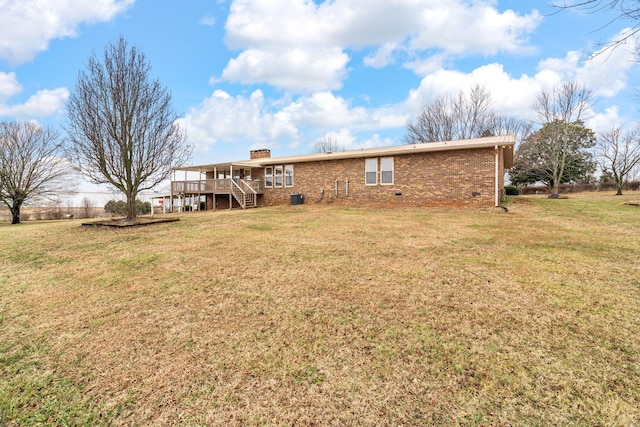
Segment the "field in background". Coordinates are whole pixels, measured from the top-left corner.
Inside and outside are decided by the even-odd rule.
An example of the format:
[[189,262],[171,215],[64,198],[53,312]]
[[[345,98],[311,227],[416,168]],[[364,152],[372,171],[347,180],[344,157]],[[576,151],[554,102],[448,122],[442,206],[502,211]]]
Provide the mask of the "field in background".
[[620,197],[589,193],[558,201],[530,195],[512,198],[508,214],[496,209],[353,209],[301,206],[182,214],[178,223],[127,230],[86,229],[78,220],[0,226],[0,425],[495,425],[638,425],[640,418],[640,210],[623,202],[640,201],[638,192]]
[[[105,211],[104,207],[88,207],[84,208],[78,207],[57,207],[25,207],[21,209],[21,222],[48,220],[55,220],[66,219],[71,215],[75,218],[93,218],[110,217],[111,215]],[[0,224],[4,222],[11,222],[12,218],[10,210],[4,206],[0,206]]]

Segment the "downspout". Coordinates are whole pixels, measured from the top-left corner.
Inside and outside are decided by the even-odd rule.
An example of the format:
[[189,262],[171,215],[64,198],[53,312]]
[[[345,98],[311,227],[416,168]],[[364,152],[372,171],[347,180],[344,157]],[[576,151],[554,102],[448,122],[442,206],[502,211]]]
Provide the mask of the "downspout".
[[495,207],[499,207],[500,205],[499,184],[499,147],[497,144],[495,147]]

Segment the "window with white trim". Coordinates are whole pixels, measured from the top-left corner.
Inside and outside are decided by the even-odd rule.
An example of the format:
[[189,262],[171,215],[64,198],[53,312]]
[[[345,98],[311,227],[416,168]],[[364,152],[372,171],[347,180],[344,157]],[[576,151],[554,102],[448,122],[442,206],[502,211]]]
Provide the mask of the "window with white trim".
[[284,167],[284,171],[285,187],[292,187],[294,184],[294,170],[293,165],[285,165]]
[[272,188],[273,186],[273,168],[271,167],[266,167],[265,170],[265,187],[268,188]]
[[394,157],[386,157],[380,159],[380,183],[383,185],[390,185],[394,183]]
[[274,187],[279,188],[283,187],[283,166],[275,166],[275,168]]
[[365,159],[365,185],[377,185],[378,165],[378,160],[376,157],[371,159]]

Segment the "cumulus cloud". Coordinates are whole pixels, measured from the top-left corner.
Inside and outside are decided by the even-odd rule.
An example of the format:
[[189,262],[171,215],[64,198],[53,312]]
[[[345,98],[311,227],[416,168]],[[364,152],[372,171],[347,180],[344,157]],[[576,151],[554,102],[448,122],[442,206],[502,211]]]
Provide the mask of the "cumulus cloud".
[[[363,137],[354,135],[352,129],[345,128],[335,131],[331,131],[324,134],[321,138],[329,137],[334,141],[342,148],[346,150],[351,150],[381,147],[394,145],[395,141],[390,138],[385,138],[376,133]],[[311,151],[317,139],[310,144],[309,145]]]
[[[550,83],[557,84],[557,80],[566,81],[574,80],[585,85],[594,92],[594,95],[607,98],[613,97],[627,87],[630,70],[637,65],[637,59],[634,50],[622,45],[615,49],[602,48],[588,59],[583,53],[576,51],[569,51],[564,58],[549,58],[539,62],[538,71],[549,77]],[[623,29],[609,41],[617,40],[628,33],[629,29]]]
[[108,21],[131,6],[135,0],[60,0],[54,1],[32,0],[2,0],[0,4],[2,11],[0,15],[0,57],[15,65],[31,60],[35,54],[48,48],[49,41],[53,39],[75,36],[79,24],[86,22],[97,22]]
[[535,30],[542,20],[541,15],[536,11],[522,17],[510,9],[501,13],[496,10],[493,2],[462,2],[458,1],[444,2],[428,2],[422,10],[423,19],[420,30],[416,28],[418,34],[410,41],[410,47],[416,50],[439,48],[451,53],[478,53],[486,55],[492,55],[501,51],[510,53],[517,52],[522,53],[528,41],[526,36]]
[[371,54],[364,58],[364,64],[370,67],[375,68],[382,68],[393,63],[394,59],[393,55],[395,50],[397,49],[397,43],[384,43],[375,53]]
[[10,73],[0,72],[0,104],[6,102],[10,98],[22,91],[22,87],[17,80],[15,73]]
[[9,104],[10,98],[18,94],[23,90],[17,79],[15,73],[8,73],[0,72],[0,117],[5,116],[9,117],[26,118],[43,117],[58,113],[64,108],[64,104],[69,96],[69,90],[66,88],[61,88],[50,90],[43,90],[39,91],[33,95],[25,102],[21,104]]
[[419,53],[427,51],[429,56],[445,53],[491,55],[501,52],[517,52],[521,54],[527,50],[527,35],[535,30],[543,18],[535,11],[528,15],[520,15],[510,10],[499,12],[493,0],[480,0],[469,2],[458,0],[443,2],[439,0],[371,0],[364,2],[357,0],[337,0],[318,3],[308,0],[234,0],[225,26],[227,46],[243,51],[229,62],[222,76],[224,80],[245,83],[265,83],[292,91],[302,92],[340,88],[342,80],[346,77],[350,51],[355,49],[374,48],[363,61],[366,66],[380,68],[393,64],[401,53]]
[[4,115],[23,118],[36,117],[46,117],[61,112],[67,99],[69,96],[69,92],[67,88],[61,88],[50,90],[42,90],[33,95],[23,104],[9,105],[0,105],[0,116]]
[[245,84],[264,83],[296,92],[309,92],[328,89],[339,89],[342,85],[342,80],[345,73],[345,66],[350,58],[338,48],[319,48],[314,50],[299,48],[288,49],[268,51],[252,49],[243,51],[237,58],[231,59],[222,74],[222,79],[238,82]]
[[[586,56],[576,51],[568,52],[564,58],[547,58],[540,61],[535,74],[514,76],[506,72],[502,64],[494,63],[481,66],[469,72],[441,69],[426,75],[422,80],[418,88],[411,91],[406,102],[406,109],[415,114],[422,105],[443,94],[464,91],[477,84],[486,87],[491,93],[495,109],[502,113],[529,119],[533,118],[531,106],[536,96],[543,90],[550,90],[564,82],[575,81],[593,91],[595,96],[601,98],[613,97],[626,88],[630,71],[638,65],[633,61],[633,53],[623,49],[618,49],[609,53],[608,58],[603,55],[587,60]],[[592,116],[599,117],[598,123],[614,117],[610,111],[606,114],[593,112]]]
[[223,90],[216,90],[211,96],[189,110],[182,122],[188,132],[190,141],[200,151],[207,151],[219,141],[249,143],[255,146],[287,145],[295,148],[301,143],[309,143],[309,134],[323,134],[329,131],[350,129],[350,132],[360,132],[399,127],[406,123],[407,116],[402,115],[392,108],[369,109],[352,105],[345,99],[328,92],[321,92],[292,99],[286,96],[280,99],[267,99],[261,90],[257,90],[248,96],[239,95],[233,96]]
[[611,106],[600,112],[593,112],[585,121],[586,126],[598,133],[603,133],[609,131],[612,127],[627,123],[629,118],[621,117],[620,115],[618,106]]
[[243,141],[267,142],[284,138],[295,139],[298,131],[290,122],[286,114],[270,111],[261,90],[256,90],[248,97],[239,95],[235,97],[221,90],[216,90],[212,95],[199,104],[192,107],[183,120],[183,124],[188,132],[190,141],[198,150],[205,151],[217,142],[221,140],[228,142]]

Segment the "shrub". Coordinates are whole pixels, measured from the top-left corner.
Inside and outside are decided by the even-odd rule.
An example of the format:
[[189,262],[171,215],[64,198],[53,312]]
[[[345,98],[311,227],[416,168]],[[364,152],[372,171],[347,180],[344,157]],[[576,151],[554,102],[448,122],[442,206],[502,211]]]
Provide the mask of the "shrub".
[[126,210],[127,210],[125,202],[121,200],[117,201],[113,200],[110,200],[105,206],[104,208],[106,212],[112,215],[126,215]]
[[505,186],[505,189],[506,195],[518,195],[520,194],[520,190],[517,187],[513,186]]
[[148,202],[138,203],[139,201],[138,199],[136,202],[138,212],[142,214],[147,214],[151,213],[151,209],[152,209],[151,203],[147,201]]
[[[126,202],[121,200],[117,201],[111,199],[105,206],[104,208],[107,213],[114,215],[123,216],[127,214],[127,207]],[[136,208],[137,214],[147,214],[151,212],[151,202],[143,202],[136,198]]]

